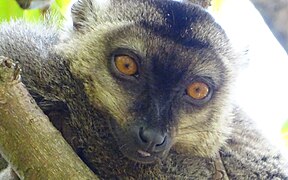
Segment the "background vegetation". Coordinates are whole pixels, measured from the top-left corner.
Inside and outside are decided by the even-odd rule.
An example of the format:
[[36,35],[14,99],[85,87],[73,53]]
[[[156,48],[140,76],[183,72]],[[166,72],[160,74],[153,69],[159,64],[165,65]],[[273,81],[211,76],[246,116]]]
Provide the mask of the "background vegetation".
[[284,125],[283,124],[282,132],[281,132],[285,141],[287,149],[288,147],[288,119]]
[[48,18],[50,14],[56,15],[56,17],[60,20],[64,20],[67,15],[67,8],[69,7],[71,0],[55,0],[51,5],[49,9],[45,8],[41,9],[30,9],[24,10],[20,8],[16,1],[17,0],[0,0],[0,22],[3,21],[8,21],[12,19],[23,18],[29,21],[42,21],[44,18]]
[[[45,8],[39,9],[34,9],[24,10],[20,8],[16,1],[17,0],[0,0],[0,22],[3,21],[8,21],[12,19],[23,18],[29,21],[43,21],[45,17],[46,18],[49,18],[52,13],[53,17],[57,17],[57,19],[60,22],[66,18],[67,16],[67,10],[70,6],[71,0],[55,0],[51,5],[49,9]],[[287,122],[283,125],[282,132],[281,132],[286,143],[287,148],[288,146],[288,121],[285,121]],[[214,11],[218,11],[224,1],[225,0],[213,0],[212,3],[212,10]]]

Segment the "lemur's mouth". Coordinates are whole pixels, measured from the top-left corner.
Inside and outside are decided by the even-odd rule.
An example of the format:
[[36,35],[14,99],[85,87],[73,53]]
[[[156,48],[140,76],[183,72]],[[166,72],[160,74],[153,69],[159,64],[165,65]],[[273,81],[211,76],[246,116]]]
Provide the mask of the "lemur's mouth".
[[142,156],[145,157],[150,157],[151,155],[151,154],[145,151],[143,151],[139,149],[137,152]]
[[111,131],[118,144],[118,147],[120,151],[124,156],[133,161],[144,164],[149,164],[158,162],[162,160],[166,157],[169,152],[172,145],[172,141],[171,136],[167,133],[159,130],[155,128],[155,129],[139,126],[138,124],[129,125],[129,128],[125,127],[125,128],[119,126],[116,122],[111,119],[110,124]]
[[134,152],[127,149],[126,151],[122,151],[123,154],[129,159],[139,163],[145,164],[149,164],[154,163],[158,161],[160,161],[166,157],[167,153],[161,152],[163,153],[152,153],[139,149],[135,151]]
[[158,162],[164,159],[168,154],[172,145],[169,143],[165,149],[158,150],[157,148],[149,147],[142,146],[134,142],[135,139],[131,138],[131,136],[123,136],[122,134],[121,138],[117,137],[118,146],[119,150],[124,156],[133,161],[144,164],[150,164]]

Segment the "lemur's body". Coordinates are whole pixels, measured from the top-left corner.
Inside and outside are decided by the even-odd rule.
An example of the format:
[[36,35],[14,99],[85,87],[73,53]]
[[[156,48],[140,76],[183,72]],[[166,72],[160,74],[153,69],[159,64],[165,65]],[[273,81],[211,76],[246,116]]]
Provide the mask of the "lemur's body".
[[[101,178],[125,178],[146,179],[171,178],[211,179],[215,174],[217,167],[215,157],[219,155],[229,179],[288,179],[288,172],[283,159],[263,137],[248,118],[235,106],[231,103],[229,92],[237,72],[239,60],[234,53],[224,32],[214,21],[209,14],[198,6],[171,1],[144,0],[112,1],[82,0],[74,6],[72,11],[74,30],[65,33],[65,38],[60,38],[61,32],[49,25],[35,25],[18,22],[0,25],[0,55],[12,58],[21,63],[23,81],[40,106],[86,164]],[[190,87],[195,84],[206,85],[199,95],[206,95],[196,99]],[[115,60],[128,57],[127,71],[119,68]],[[137,68],[135,72],[129,69],[132,65]],[[53,120],[62,119],[60,123]]]

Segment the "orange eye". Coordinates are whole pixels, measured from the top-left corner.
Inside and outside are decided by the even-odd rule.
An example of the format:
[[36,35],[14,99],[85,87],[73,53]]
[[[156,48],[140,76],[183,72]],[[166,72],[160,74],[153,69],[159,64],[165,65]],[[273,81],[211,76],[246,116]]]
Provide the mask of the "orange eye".
[[117,55],[119,56],[115,56],[115,65],[116,67],[119,71],[120,72],[126,75],[131,76],[136,74],[138,70],[138,69],[137,65],[135,61],[132,57],[125,55]]
[[194,99],[199,100],[200,100],[206,97],[209,93],[209,89],[208,85],[202,82],[194,82],[192,83],[188,86],[186,90],[188,95]]

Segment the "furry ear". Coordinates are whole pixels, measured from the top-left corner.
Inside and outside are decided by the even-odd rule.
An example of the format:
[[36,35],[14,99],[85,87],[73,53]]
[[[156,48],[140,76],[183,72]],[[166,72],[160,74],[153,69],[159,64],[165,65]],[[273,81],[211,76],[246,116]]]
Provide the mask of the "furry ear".
[[73,25],[74,30],[78,30],[85,26],[85,25],[89,20],[91,18],[96,18],[96,13],[93,6],[93,2],[90,0],[77,0],[73,5],[71,9],[71,13],[72,17]]
[[84,29],[82,28],[89,27],[90,22],[91,23],[93,23],[97,22],[98,15],[101,11],[101,10],[105,8],[110,4],[110,0],[77,0],[73,5],[71,9],[71,13],[72,17],[73,25],[74,30],[78,30],[79,31]]

